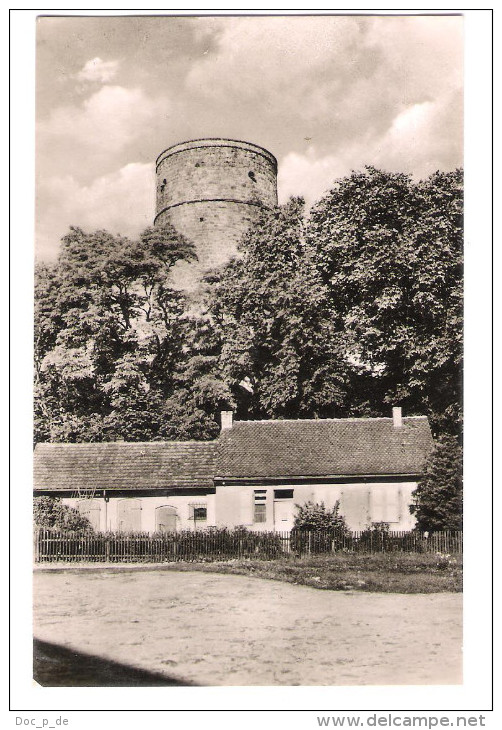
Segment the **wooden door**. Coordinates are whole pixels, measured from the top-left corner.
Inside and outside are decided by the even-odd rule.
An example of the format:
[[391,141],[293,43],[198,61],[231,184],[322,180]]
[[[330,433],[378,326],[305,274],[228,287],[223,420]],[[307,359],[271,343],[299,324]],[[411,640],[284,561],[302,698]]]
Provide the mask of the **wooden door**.
[[293,526],[293,513],[294,507],[292,499],[280,499],[278,500],[274,500],[274,530],[278,532],[289,532]]
[[177,509],[171,506],[161,506],[156,509],[156,531],[161,532],[176,532]]
[[95,531],[99,531],[101,527],[101,507],[100,502],[96,499],[82,499],[77,502],[77,508],[80,513],[88,519],[92,527]]
[[118,501],[117,512],[117,527],[120,532],[137,532],[141,531],[141,500],[134,498],[126,498]]

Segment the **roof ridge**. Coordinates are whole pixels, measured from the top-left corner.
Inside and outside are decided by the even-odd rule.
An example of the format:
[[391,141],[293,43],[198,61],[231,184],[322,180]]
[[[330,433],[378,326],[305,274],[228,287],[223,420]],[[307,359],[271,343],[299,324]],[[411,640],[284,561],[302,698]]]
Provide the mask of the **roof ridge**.
[[[308,423],[337,422],[344,422],[387,421],[393,421],[392,416],[388,417],[382,417],[356,417],[334,418],[286,419],[262,419],[242,421],[233,421],[233,427],[240,424],[259,423]],[[428,417],[424,415],[418,416],[403,416],[401,420],[415,420],[419,419],[423,420],[427,420]]]

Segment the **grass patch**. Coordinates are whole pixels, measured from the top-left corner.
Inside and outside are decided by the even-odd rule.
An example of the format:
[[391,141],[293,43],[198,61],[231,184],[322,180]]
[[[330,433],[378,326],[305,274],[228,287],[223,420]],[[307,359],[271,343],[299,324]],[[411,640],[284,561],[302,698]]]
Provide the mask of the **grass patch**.
[[185,571],[198,571],[253,576],[326,590],[342,590],[396,593],[462,592],[462,556],[442,556],[423,554],[340,554],[302,558],[291,557],[268,561],[256,560],[233,560],[215,563],[179,563],[163,564],[162,569]]

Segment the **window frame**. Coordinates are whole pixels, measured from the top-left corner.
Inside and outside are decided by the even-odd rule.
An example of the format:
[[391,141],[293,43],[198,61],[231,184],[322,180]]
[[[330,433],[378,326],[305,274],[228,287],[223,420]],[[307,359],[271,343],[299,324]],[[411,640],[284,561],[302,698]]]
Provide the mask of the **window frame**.
[[[189,510],[189,521],[195,525],[199,523],[207,523],[208,519],[207,508],[207,502],[192,502],[188,504]],[[205,510],[205,516],[204,518],[196,516],[196,510]]]
[[253,524],[262,524],[267,522],[267,490],[254,490],[253,499]]

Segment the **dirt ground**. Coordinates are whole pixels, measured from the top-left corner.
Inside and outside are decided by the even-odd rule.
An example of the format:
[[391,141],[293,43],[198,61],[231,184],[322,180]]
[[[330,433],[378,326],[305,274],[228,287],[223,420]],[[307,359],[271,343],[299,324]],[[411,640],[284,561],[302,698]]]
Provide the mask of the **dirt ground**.
[[[170,681],[200,685],[316,685],[457,684],[462,682],[462,596],[454,593],[408,595],[326,591],[256,578],[195,572],[82,570],[34,573],[34,637],[58,646],[62,652],[98,657],[112,666],[126,666],[164,676]],[[57,662],[52,658],[48,675],[45,662],[45,685],[51,670],[57,674]],[[68,676],[63,685],[79,684]]]

